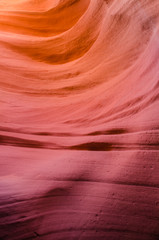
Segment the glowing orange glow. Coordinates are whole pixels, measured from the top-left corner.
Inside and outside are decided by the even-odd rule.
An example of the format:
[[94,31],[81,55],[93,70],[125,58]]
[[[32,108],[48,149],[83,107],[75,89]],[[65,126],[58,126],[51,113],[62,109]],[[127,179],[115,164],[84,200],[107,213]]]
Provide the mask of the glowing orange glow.
[[152,0],[44,0],[0,0],[0,7],[0,180],[0,222],[0,239],[9,240],[39,239],[44,240],[121,240],[157,240],[159,236],[159,153],[159,118],[158,97],[159,75],[159,0]]

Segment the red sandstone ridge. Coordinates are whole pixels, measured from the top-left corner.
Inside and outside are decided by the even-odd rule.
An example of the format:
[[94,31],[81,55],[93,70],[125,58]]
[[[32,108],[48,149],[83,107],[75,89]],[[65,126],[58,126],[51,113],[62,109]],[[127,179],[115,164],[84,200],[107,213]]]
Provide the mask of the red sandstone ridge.
[[106,1],[98,0],[1,0],[0,5],[0,144],[0,240],[28,240],[32,239],[55,240],[159,240],[159,121],[158,98],[159,76],[159,0],[112,0]]

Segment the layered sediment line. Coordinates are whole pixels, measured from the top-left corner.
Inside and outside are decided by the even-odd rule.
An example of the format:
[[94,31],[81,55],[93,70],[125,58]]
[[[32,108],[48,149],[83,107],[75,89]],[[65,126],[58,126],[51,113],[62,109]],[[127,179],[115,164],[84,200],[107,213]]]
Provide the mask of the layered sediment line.
[[138,1],[134,0],[119,1],[115,0],[54,0],[15,0],[2,0],[0,6],[0,136],[0,239],[9,240],[39,239],[44,240],[78,240],[96,240],[100,239],[119,240],[157,240],[159,236],[159,113],[158,107],[159,90],[159,2],[155,0]]

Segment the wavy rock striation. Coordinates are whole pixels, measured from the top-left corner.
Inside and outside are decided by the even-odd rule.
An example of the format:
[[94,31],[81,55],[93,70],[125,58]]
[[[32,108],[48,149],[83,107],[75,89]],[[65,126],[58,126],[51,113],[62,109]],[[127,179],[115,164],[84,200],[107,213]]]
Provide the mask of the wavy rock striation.
[[104,0],[14,0],[1,0],[0,6],[0,155],[0,240],[25,240],[29,239],[54,240],[121,240],[159,240],[159,112],[158,107],[159,91],[159,0],[153,0]]

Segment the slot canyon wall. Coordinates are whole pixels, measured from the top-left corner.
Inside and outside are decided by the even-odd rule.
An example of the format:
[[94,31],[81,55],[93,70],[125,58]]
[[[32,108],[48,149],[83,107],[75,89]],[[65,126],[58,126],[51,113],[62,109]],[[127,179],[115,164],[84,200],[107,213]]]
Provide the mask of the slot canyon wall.
[[0,0],[0,7],[0,240],[28,240],[32,239],[45,240],[159,240],[159,83],[159,0],[153,0],[13,0]]

